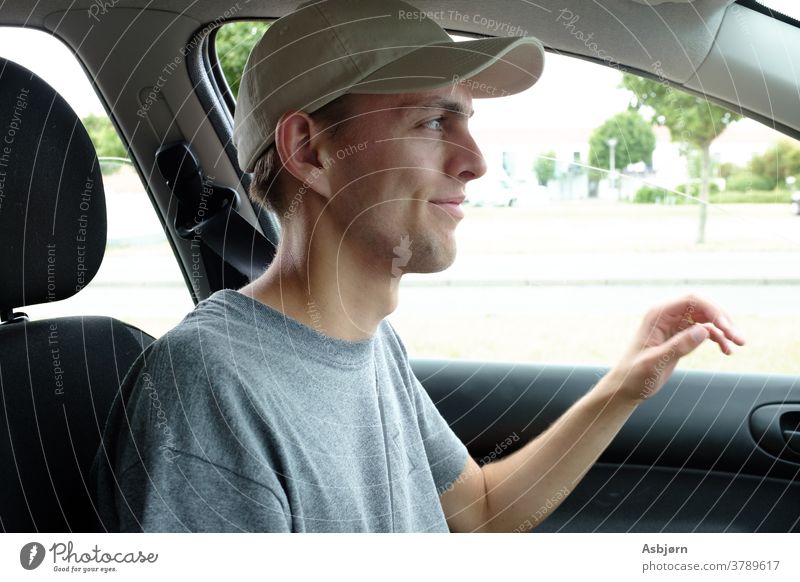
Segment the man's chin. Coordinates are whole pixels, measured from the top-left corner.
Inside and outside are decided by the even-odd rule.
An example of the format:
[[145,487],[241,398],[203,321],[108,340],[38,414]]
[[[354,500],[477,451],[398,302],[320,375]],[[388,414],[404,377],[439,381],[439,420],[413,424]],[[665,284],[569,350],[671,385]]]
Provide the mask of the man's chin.
[[442,272],[449,268],[455,261],[456,256],[455,251],[446,255],[442,254],[436,257],[428,257],[428,260],[412,261],[404,271],[406,273],[411,273],[426,274]]
[[426,274],[442,272],[448,268],[455,262],[457,251],[455,238],[451,232],[443,236],[435,238],[419,235],[415,237],[415,233],[401,237],[400,244],[393,248],[392,270],[396,275],[398,270],[405,274],[411,273]]

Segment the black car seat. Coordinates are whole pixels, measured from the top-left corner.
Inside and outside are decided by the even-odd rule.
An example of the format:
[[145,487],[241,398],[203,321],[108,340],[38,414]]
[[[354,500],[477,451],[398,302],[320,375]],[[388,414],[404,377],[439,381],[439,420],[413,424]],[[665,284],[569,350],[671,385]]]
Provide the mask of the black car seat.
[[16,308],[69,298],[87,285],[99,270],[106,244],[106,213],[103,183],[95,149],[78,117],[62,97],[44,81],[16,63],[0,58],[0,297],[0,475],[0,532],[85,532],[99,529],[88,476],[109,410],[124,376],[135,359],[155,338],[130,325],[106,316],[74,316],[32,321]]

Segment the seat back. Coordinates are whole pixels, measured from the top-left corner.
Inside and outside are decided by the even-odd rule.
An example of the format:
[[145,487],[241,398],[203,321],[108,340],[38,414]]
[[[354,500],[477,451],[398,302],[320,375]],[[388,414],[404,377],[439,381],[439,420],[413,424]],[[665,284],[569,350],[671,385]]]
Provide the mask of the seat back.
[[103,258],[106,241],[106,220],[103,184],[95,148],[76,114],[57,92],[29,70],[0,57],[0,249],[0,397],[0,532],[72,532],[97,531],[98,523],[89,472],[112,403],[128,368],[153,338],[134,327],[108,316],[75,316],[32,321],[17,308],[68,298],[83,289],[95,275]]

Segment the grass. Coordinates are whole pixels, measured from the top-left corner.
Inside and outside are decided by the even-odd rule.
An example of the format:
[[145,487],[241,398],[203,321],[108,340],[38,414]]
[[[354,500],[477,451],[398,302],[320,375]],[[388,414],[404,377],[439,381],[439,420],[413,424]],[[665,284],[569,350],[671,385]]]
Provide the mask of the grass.
[[792,192],[785,190],[779,189],[770,191],[754,190],[742,192],[740,191],[726,191],[710,194],[709,201],[713,204],[780,204],[787,205],[791,203]]
[[[744,191],[728,190],[719,192],[715,191],[709,193],[709,204],[778,204],[787,205],[791,203],[792,192],[784,189],[774,190],[752,190]],[[650,204],[670,206],[677,205],[685,205],[694,206],[699,205],[698,193],[692,193],[691,197],[673,193],[663,189],[654,187],[646,187],[641,190],[645,199],[635,200],[635,204]]]

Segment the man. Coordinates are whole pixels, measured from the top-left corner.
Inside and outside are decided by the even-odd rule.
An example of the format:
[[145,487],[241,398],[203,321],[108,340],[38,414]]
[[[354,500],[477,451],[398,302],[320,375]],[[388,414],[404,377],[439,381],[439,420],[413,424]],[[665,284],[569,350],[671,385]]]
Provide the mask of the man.
[[130,531],[507,531],[536,526],[530,519],[545,504],[557,505],[588,470],[640,401],[659,390],[681,358],[710,336],[728,354],[728,341],[744,342],[718,308],[698,298],[684,298],[649,312],[632,346],[617,366],[543,434],[514,454],[480,468],[447,425],[409,367],[406,349],[385,317],[396,308],[401,274],[438,272],[453,264],[456,251],[454,232],[463,215],[464,184],[486,173],[486,164],[467,127],[473,100],[513,94],[531,86],[542,72],[543,50],[533,38],[493,39],[456,43],[433,21],[403,1],[331,0],[305,4],[270,27],[247,60],[235,115],[234,140],[242,170],[255,172],[250,197],[279,214],[283,235],[274,261],[262,276],[238,291],[221,290],[202,302],[176,327],[148,348],[126,377],[122,392],[131,396],[114,408],[97,461],[100,508],[106,527]]

